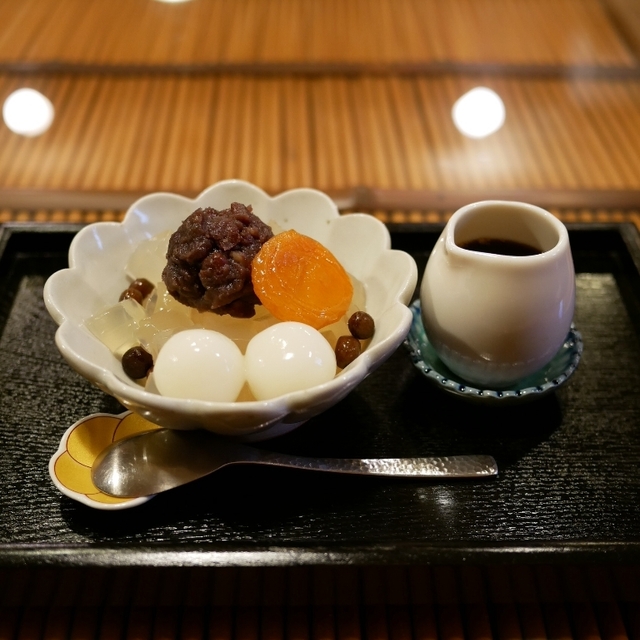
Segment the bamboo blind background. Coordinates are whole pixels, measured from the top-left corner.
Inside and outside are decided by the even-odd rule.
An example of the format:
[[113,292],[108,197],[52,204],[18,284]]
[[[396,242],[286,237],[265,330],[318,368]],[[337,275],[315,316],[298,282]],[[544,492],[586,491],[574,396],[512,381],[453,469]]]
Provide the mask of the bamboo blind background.
[[210,0],[171,5],[141,0],[62,0],[4,0],[0,5],[0,62],[17,64],[50,62],[89,65],[202,65],[238,63],[311,62],[389,63],[445,61],[519,63],[523,64],[632,65],[636,62],[611,21],[608,5],[600,0],[274,0]]
[[[536,201],[537,194],[549,194],[542,204],[566,209],[622,208],[627,214],[640,208],[640,70],[634,35],[640,35],[640,7],[632,0],[214,0],[198,0],[174,6],[146,0],[5,0],[0,5],[0,101],[21,86],[41,90],[53,103],[57,114],[52,128],[38,138],[22,138],[0,125],[0,210],[4,219],[58,217],[60,211],[117,215],[140,194],[161,190],[193,195],[225,177],[246,179],[273,193],[299,186],[316,187],[337,197],[374,189],[374,197],[351,197],[351,205],[387,218],[426,219],[433,208],[442,213],[474,198],[506,196]],[[506,103],[506,126],[487,139],[471,140],[461,135],[452,124],[451,107],[460,95],[479,84],[494,89]]]
[[[363,185],[384,189],[451,191],[470,189],[640,189],[640,81],[635,80],[503,78],[443,74],[433,77],[358,76],[270,77],[245,75],[128,77],[59,74],[29,76],[29,85],[51,97],[58,115],[51,129],[38,138],[17,137],[4,126],[0,131],[0,183],[6,189],[115,190],[144,192],[158,190],[195,193],[221,178],[247,179],[272,192],[299,186],[314,186],[323,190],[347,189]],[[478,84],[493,88],[504,99],[507,115],[505,126],[493,135],[478,141],[463,137],[455,128],[449,114],[455,99]],[[23,84],[21,78],[0,75],[0,97]]]

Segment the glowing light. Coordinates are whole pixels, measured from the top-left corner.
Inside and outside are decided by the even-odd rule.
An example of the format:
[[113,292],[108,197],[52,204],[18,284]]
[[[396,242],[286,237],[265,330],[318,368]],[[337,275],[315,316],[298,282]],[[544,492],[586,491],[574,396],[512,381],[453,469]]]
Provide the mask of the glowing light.
[[457,129],[464,135],[471,138],[483,138],[497,131],[503,124],[505,120],[505,106],[499,95],[492,90],[484,87],[476,87],[459,98],[454,105],[452,111],[452,118]]
[[4,121],[8,128],[15,133],[29,137],[41,135],[51,126],[54,116],[54,107],[48,98],[34,89],[23,88],[17,90],[8,96],[4,103],[2,112]]
[[169,4],[175,4],[182,3],[190,1],[191,0],[157,0],[157,1]]

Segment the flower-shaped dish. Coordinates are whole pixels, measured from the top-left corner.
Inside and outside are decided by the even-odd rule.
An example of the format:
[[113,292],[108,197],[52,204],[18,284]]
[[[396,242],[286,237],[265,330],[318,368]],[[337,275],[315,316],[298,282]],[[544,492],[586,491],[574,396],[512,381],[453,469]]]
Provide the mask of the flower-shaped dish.
[[[132,205],[121,223],[104,222],[88,225],[75,236],[69,249],[69,267],[52,275],[45,284],[44,296],[47,309],[58,325],[56,344],[69,364],[102,390],[118,399],[126,408],[163,427],[182,429],[205,428],[220,434],[259,440],[283,434],[337,403],[389,357],[404,340],[410,328],[412,316],[408,306],[417,281],[417,265],[408,253],[391,249],[390,235],[384,224],[369,214],[340,215],[334,202],[322,192],[307,188],[294,189],[271,197],[254,185],[243,181],[227,180],[211,186],[194,199],[168,193],[156,193],[143,197]],[[376,320],[376,332],[365,352],[329,382],[264,401],[232,402],[211,402],[170,398],[148,391],[125,376],[119,360],[85,328],[85,321],[113,304],[129,283],[125,274],[125,265],[137,245],[162,233],[175,230],[198,207],[228,208],[233,201],[251,205],[255,214],[264,221],[283,230],[292,228],[321,242],[335,255],[349,273],[363,285],[366,297],[366,309]]]
[[103,510],[118,510],[131,508],[146,503],[154,496],[148,496],[137,498],[116,498],[103,493],[93,485],[91,474],[92,465],[103,450],[118,440],[157,428],[154,424],[147,421],[137,414],[130,412],[125,412],[119,415],[102,413],[89,415],[81,419],[68,428],[62,437],[57,451],[51,458],[49,464],[49,472],[54,485],[63,495],[92,508]]
[[413,363],[425,376],[428,380],[444,390],[468,400],[486,403],[508,404],[538,398],[557,389],[567,381],[575,371],[581,358],[583,347],[581,334],[572,326],[563,345],[548,365],[507,389],[480,389],[466,382],[447,368],[438,357],[426,335],[422,320],[420,303],[417,299],[410,306],[413,317],[412,325],[405,343]]

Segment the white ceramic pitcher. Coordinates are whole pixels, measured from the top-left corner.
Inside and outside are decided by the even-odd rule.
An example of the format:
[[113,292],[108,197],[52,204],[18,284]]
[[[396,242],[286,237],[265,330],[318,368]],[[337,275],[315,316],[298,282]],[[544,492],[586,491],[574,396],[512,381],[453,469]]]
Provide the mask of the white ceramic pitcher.
[[[504,388],[535,372],[551,361],[566,339],[573,318],[575,299],[575,276],[567,229],[559,220],[544,209],[524,203],[505,201],[485,201],[468,205],[458,210],[450,219],[437,242],[426,266],[420,293],[423,322],[428,339],[444,363],[456,374],[472,384],[486,388]],[[534,255],[504,255],[477,249],[472,242],[485,243],[490,251],[496,250],[496,239],[500,251],[513,242],[531,247]]]

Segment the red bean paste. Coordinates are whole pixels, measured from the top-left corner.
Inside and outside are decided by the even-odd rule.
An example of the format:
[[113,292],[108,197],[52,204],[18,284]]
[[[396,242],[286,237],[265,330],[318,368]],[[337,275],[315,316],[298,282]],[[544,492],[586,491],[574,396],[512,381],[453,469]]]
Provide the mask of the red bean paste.
[[219,211],[209,207],[198,209],[190,215],[172,235],[169,241],[167,255],[167,264],[163,271],[162,278],[168,290],[179,302],[202,311],[212,311],[220,315],[248,318],[255,314],[255,305],[260,303],[254,292],[251,277],[251,262],[264,243],[273,236],[272,229],[251,212],[253,207],[234,202],[229,209]]

